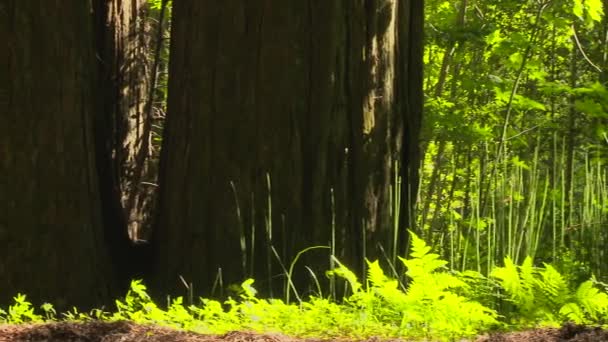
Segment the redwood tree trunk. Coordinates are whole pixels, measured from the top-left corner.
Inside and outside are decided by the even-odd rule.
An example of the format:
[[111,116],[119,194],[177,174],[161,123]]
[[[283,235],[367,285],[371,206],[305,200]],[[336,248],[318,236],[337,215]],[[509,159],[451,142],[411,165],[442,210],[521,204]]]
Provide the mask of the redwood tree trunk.
[[105,164],[109,164],[107,177],[102,178],[112,182],[103,187],[112,193],[110,202],[117,206],[113,211],[120,211],[124,222],[115,224],[126,232],[123,225],[127,223],[129,236],[133,239],[138,239],[149,224],[156,182],[156,167],[152,155],[150,142],[152,125],[154,120],[150,101],[150,79],[152,72],[149,62],[153,42],[147,0],[95,0],[96,38],[99,58],[98,63],[100,74],[100,89],[104,98],[104,108],[99,124],[100,145],[104,150]]
[[408,0],[406,1],[398,1],[400,22],[399,26],[404,25],[400,30],[398,53],[398,72],[396,77],[397,89],[398,114],[403,118],[403,130],[401,156],[402,165],[400,172],[402,180],[400,217],[399,222],[400,233],[398,237],[399,245],[396,247],[399,255],[407,255],[409,250],[409,238],[408,229],[415,229],[415,209],[417,201],[419,181],[419,171],[421,156],[419,143],[424,99],[423,86],[423,66],[422,62],[423,52],[424,1]]
[[[422,12],[413,11],[421,1],[294,1],[272,0],[262,2],[181,0],[174,3],[170,71],[168,112],[161,155],[159,217],[152,241],[158,253],[157,273],[160,291],[174,291],[182,287],[179,275],[207,295],[219,273],[225,285],[241,281],[247,276],[255,276],[260,288],[271,289],[269,282],[284,280],[278,258],[286,267],[302,248],[316,245],[335,246],[334,250],[313,250],[299,262],[295,277],[301,280],[308,277],[303,265],[309,265],[320,279],[329,266],[330,251],[357,272],[363,270],[363,257],[378,258],[377,245],[404,250],[392,244],[393,238],[389,188],[393,178],[393,162],[406,156],[403,174],[410,183],[402,200],[413,200],[411,194],[417,182],[417,137],[420,119],[421,59],[418,49],[421,39]],[[412,208],[409,201],[402,208]]]
[[155,191],[156,174],[154,162],[151,158],[150,139],[152,120],[149,99],[150,92],[149,85],[150,72],[148,62],[151,39],[147,2],[143,0],[94,0],[95,38],[99,74],[98,85],[101,109],[95,123],[95,130],[103,216],[106,229],[106,243],[123,289],[133,277],[141,278],[146,271],[147,257],[143,251],[145,245],[134,243],[143,228],[148,225]]
[[100,210],[100,197],[94,145],[94,124],[96,105],[94,90],[96,69],[89,2],[80,0],[64,1],[51,0],[43,1],[1,0],[0,5],[0,39],[4,44],[0,54],[0,200],[0,276],[1,282],[0,301],[3,305],[18,292],[27,294],[34,303],[50,302],[60,309],[74,305],[84,309],[102,304],[112,290],[112,277],[103,244],[102,220]]

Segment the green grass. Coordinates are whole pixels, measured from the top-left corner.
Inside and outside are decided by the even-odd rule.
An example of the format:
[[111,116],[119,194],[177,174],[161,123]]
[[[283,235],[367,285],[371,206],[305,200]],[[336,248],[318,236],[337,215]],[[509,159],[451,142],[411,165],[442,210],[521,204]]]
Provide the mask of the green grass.
[[603,324],[608,316],[608,296],[592,278],[573,288],[553,266],[534,267],[531,258],[527,258],[520,267],[507,258],[503,267],[495,267],[487,279],[477,271],[455,272],[447,270],[447,261],[443,260],[421,239],[412,233],[412,253],[409,259],[399,258],[407,268],[408,288],[404,291],[399,281],[386,275],[378,261],[368,262],[368,275],[363,281],[336,259],[334,269],[327,272],[327,276],[344,279],[349,285],[351,292],[338,303],[329,299],[312,296],[297,303],[288,303],[282,300],[257,298],[253,279],[243,281],[239,295],[224,302],[201,298],[198,305],[186,305],[181,297],[175,298],[165,310],[155,304],[140,281],[133,281],[125,298],[116,301],[117,310],[113,313],[96,310],[83,314],[76,310],[58,315],[50,304],[44,304],[37,313],[24,295],[16,295],[14,304],[5,311],[0,310],[0,322],[15,324],[27,322],[42,322],[58,320],[84,321],[95,319],[112,321],[127,320],[138,323],[153,324],[204,333],[218,334],[236,330],[263,332],[276,332],[299,337],[334,338],[364,338],[375,336],[387,338],[428,339],[447,341],[476,335],[490,330],[503,329],[518,329],[537,326],[555,326],[567,321],[590,324]]

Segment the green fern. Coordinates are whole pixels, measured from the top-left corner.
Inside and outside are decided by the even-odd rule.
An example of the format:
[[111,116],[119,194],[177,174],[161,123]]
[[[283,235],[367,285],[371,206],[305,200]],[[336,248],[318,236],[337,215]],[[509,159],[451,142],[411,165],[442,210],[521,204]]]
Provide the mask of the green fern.
[[516,307],[516,311],[510,313],[511,319],[524,326],[530,326],[540,324],[558,325],[564,321],[573,321],[577,323],[596,323],[608,313],[608,294],[598,291],[593,280],[583,282],[574,293],[569,287],[568,282],[553,266],[546,264],[541,268],[534,268],[531,257],[527,257],[521,266],[516,266],[509,257],[504,260],[505,266],[495,268],[490,275],[499,280],[500,285],[507,295],[510,302]]
[[410,286],[407,291],[406,302],[407,309],[402,322],[402,329],[411,326],[420,326],[430,335],[447,337],[464,336],[472,335],[481,330],[497,323],[497,315],[495,311],[456,293],[454,291],[469,286],[458,277],[447,272],[446,266],[447,262],[440,259],[438,254],[430,253],[431,249],[415,234],[410,232],[412,243],[412,259],[401,259],[407,268],[406,274],[411,278]]
[[336,258],[332,254],[331,259],[339,266],[330,271],[326,271],[326,275],[330,277],[333,276],[337,276],[342,278],[346,280],[349,284],[353,293],[357,293],[362,287],[361,283],[358,280],[356,275],[349,269],[345,266]]
[[455,292],[469,286],[457,276],[448,272],[446,268],[447,262],[440,259],[439,255],[431,252],[431,248],[415,234],[411,232],[412,244],[411,259],[400,258],[407,268],[406,274],[411,280],[406,293],[401,290],[398,281],[387,276],[380,266],[379,261],[367,262],[368,270],[366,282],[367,286],[364,290],[355,275],[338,261],[337,268],[328,274],[342,277],[350,283],[354,294],[345,300],[367,323],[376,321],[388,323],[387,329],[396,329],[389,336],[398,336],[449,339],[474,335],[482,330],[498,323],[496,312]]
[[523,314],[526,319],[531,319],[535,312],[535,298],[534,293],[535,281],[533,275],[532,258],[526,258],[521,266],[516,266],[510,257],[504,258],[504,267],[495,267],[491,273],[491,276],[498,279],[502,287],[509,297],[508,298],[518,309],[518,315]]
[[560,309],[560,313],[576,323],[583,324],[597,323],[604,319],[608,312],[608,296],[605,292],[600,292],[595,286],[593,279],[581,284],[571,298],[571,302],[567,303]]
[[[487,297],[499,283],[506,297],[517,309],[510,318],[519,328],[539,323],[559,323],[568,320],[578,323],[601,323],[608,314],[608,294],[597,288],[598,282],[592,279],[571,290],[567,280],[551,265],[535,268],[531,258],[526,258],[520,267],[509,259],[505,259],[505,266],[494,268],[491,280],[474,271],[459,273],[448,271],[446,264],[422,239],[412,233],[412,253],[410,259],[401,259],[407,268],[406,275],[410,278],[409,287],[404,291],[397,280],[387,276],[378,261],[367,262],[368,270],[364,284],[345,266],[335,259],[337,267],[326,274],[345,278],[354,292],[339,304],[328,298],[311,297],[296,304],[291,304],[275,299],[258,299],[253,279],[244,280],[236,298],[230,298],[224,302],[201,298],[201,305],[184,306],[182,297],[175,298],[166,310],[158,307],[147,293],[145,285],[139,281],[132,281],[130,289],[124,299],[116,301],[118,311],[112,314],[99,310],[81,314],[75,309],[61,315],[69,320],[88,320],[92,319],[113,320],[130,320],[140,323],[149,323],[199,332],[219,334],[234,330],[244,330],[262,332],[278,332],[294,336],[311,337],[364,339],[373,336],[388,338],[420,338],[438,340],[452,340],[477,334],[499,324],[497,312],[471,298]],[[55,311],[49,303],[42,306],[45,316],[37,315],[24,295],[19,295],[7,311],[0,310],[0,322],[16,323],[41,321],[55,317]]]
[[541,280],[538,285],[545,298],[551,305],[560,307],[566,304],[569,294],[568,283],[564,277],[552,266],[548,264],[544,264],[545,268],[540,272]]
[[406,300],[406,295],[399,288],[398,280],[387,277],[377,261],[371,262],[368,261],[368,280],[374,293],[400,311],[400,305]]

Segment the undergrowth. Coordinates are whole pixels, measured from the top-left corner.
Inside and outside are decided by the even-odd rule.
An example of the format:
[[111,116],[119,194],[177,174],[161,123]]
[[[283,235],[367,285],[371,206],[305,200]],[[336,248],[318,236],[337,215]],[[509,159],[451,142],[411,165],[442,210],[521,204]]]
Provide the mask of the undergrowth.
[[461,273],[449,271],[446,266],[447,262],[439,258],[424,241],[412,233],[412,253],[409,259],[400,258],[407,270],[408,286],[405,292],[399,281],[386,275],[378,261],[368,262],[368,272],[362,284],[351,270],[334,258],[337,266],[327,276],[343,278],[349,285],[352,292],[339,303],[326,298],[313,296],[297,304],[289,304],[279,299],[257,298],[252,278],[243,282],[241,294],[224,302],[201,298],[199,305],[185,305],[182,297],[175,298],[166,310],[152,302],[142,281],[133,281],[125,298],[116,301],[117,310],[113,313],[97,310],[87,313],[79,313],[76,309],[58,316],[51,304],[41,305],[41,313],[36,312],[24,295],[19,294],[7,311],[0,310],[0,322],[15,324],[27,322],[43,322],[61,319],[76,321],[97,320],[129,320],[137,323],[154,324],[204,333],[223,333],[235,330],[245,330],[263,332],[277,332],[300,337],[348,338],[364,338],[372,336],[448,340],[472,336],[492,329],[528,327],[538,325],[557,325],[566,321],[601,324],[608,318],[608,295],[598,287],[594,279],[586,281],[574,289],[570,288],[565,278],[551,265],[535,268],[531,258],[527,258],[520,267],[507,258],[503,267],[495,267],[489,278],[472,271]]
[[567,281],[553,266],[546,264],[541,268],[534,268],[532,258],[527,257],[521,266],[516,266],[510,258],[506,258],[504,267],[498,267],[493,270],[492,276],[498,279],[507,299],[516,309],[505,312],[510,321],[519,325],[543,324],[552,325],[566,321],[582,324],[604,323],[608,317],[608,295],[597,288],[595,279],[593,278],[582,283],[575,289],[571,289]]

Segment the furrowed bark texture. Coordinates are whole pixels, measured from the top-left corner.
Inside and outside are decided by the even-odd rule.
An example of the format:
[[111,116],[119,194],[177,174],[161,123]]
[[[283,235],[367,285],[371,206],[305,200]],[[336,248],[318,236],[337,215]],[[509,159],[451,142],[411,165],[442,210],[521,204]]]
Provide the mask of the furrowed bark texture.
[[402,181],[399,224],[400,232],[398,239],[397,253],[403,256],[408,255],[410,244],[407,229],[415,229],[415,211],[418,200],[419,172],[421,157],[419,138],[422,122],[424,101],[423,82],[423,54],[424,0],[411,0],[407,1],[399,1],[399,16],[400,20],[399,26],[403,25],[399,31],[397,58],[398,71],[396,76],[399,114],[403,121],[404,134],[402,138],[401,163],[400,173]]
[[[269,282],[284,282],[279,258],[286,268],[300,250],[312,246],[335,246],[334,254],[358,273],[364,269],[363,257],[379,258],[378,243],[388,250],[399,248],[393,244],[390,190],[394,175],[393,161],[407,155],[404,175],[415,184],[417,133],[420,119],[411,117],[420,113],[409,108],[417,105],[418,73],[422,66],[408,39],[422,39],[409,31],[423,19],[412,20],[410,12],[415,2],[390,0],[364,1],[214,1],[174,1],[169,90],[169,105],[161,155],[159,217],[152,241],[158,253],[157,271],[160,289],[174,291],[182,287],[179,275],[203,293],[208,293],[220,273],[224,285],[242,281],[247,276],[255,276],[261,288],[272,289]],[[329,249],[308,251],[298,264],[294,278],[310,279],[303,266],[308,264],[321,280],[329,266]]]
[[0,249],[0,278],[2,282],[0,301],[3,308],[16,293],[26,293],[33,303],[51,302],[61,309],[74,305],[82,309],[102,304],[108,297],[112,283],[103,242],[99,187],[96,168],[93,129],[95,114],[94,86],[96,73],[92,37],[91,9],[88,2],[79,0],[64,1],[50,0],[41,2],[14,0],[1,0],[0,5],[0,38],[5,46],[1,49],[0,96]]
[[144,250],[147,246],[131,242],[138,238],[142,230],[149,222],[155,187],[148,185],[156,182],[156,171],[151,159],[150,140],[152,120],[147,109],[146,104],[149,99],[149,73],[146,54],[149,48],[150,38],[148,22],[147,2],[143,0],[94,0],[95,36],[97,55],[97,65],[99,72],[98,85],[101,110],[95,123],[95,132],[104,224],[106,228],[106,245],[113,261],[113,267],[124,290],[130,280],[135,277],[139,278],[146,273],[149,261]]
[[[109,208],[109,211],[123,210],[120,214],[126,222],[129,236],[133,239],[139,239],[149,223],[155,189],[157,169],[153,160],[150,141],[153,118],[146,105],[149,100],[149,79],[151,74],[147,55],[151,50],[151,28],[147,0],[94,0],[96,24],[96,38],[99,55],[100,83],[104,98],[104,111],[99,122],[100,145],[104,149],[103,154],[108,173],[103,179],[112,182],[101,188],[113,193],[106,195],[112,199],[107,202],[119,208]],[[115,225],[123,227],[124,223]]]

